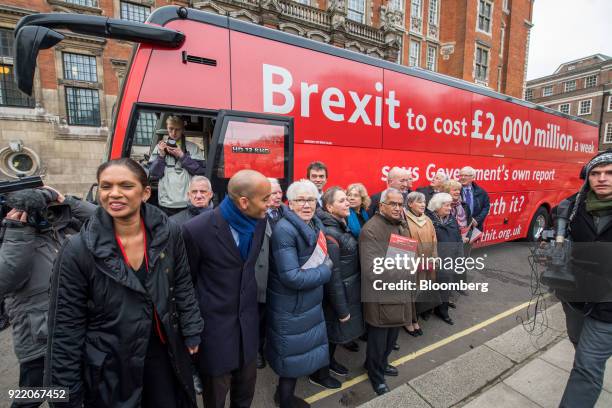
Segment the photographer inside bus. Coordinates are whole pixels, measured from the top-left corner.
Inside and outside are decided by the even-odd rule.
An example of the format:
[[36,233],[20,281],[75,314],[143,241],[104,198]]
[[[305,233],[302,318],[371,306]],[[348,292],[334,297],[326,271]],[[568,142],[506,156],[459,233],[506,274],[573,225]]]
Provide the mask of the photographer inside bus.
[[576,347],[574,363],[560,406],[564,408],[585,408],[594,406],[601,392],[606,362],[612,355],[612,250],[612,174],[612,151],[608,150],[594,157],[586,166],[586,182],[578,193],[567,200],[569,204],[568,210],[564,212],[560,210],[563,203],[558,206],[557,221],[566,218],[569,226],[568,236],[572,243],[572,261],[571,268],[576,284],[577,292],[565,292],[557,290],[557,295],[563,302],[567,325],[568,335]]
[[[0,248],[0,298],[7,296],[7,308],[12,324],[14,349],[20,365],[19,387],[41,387],[43,383],[44,356],[46,351],[47,336],[48,292],[53,263],[64,241],[71,235],[79,231],[81,224],[95,211],[96,205],[70,197],[65,197],[49,186],[38,189],[26,189],[9,194],[5,204],[11,208],[2,223],[3,242]],[[42,403],[13,403],[12,407],[37,407]]]
[[168,138],[159,142],[153,151],[149,163],[149,177],[153,180],[158,180],[158,201],[161,209],[170,216],[187,208],[189,203],[187,197],[191,177],[197,175],[205,175],[204,153],[196,144],[185,140],[184,129],[185,125],[183,119],[177,116],[169,116],[166,121],[166,125],[168,133]]

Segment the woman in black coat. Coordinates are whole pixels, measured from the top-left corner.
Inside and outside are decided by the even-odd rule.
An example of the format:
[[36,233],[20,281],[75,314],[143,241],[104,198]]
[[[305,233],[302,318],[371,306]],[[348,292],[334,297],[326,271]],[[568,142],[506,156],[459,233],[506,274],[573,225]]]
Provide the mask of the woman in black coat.
[[337,344],[345,344],[356,339],[365,332],[361,303],[361,279],[358,248],[358,244],[347,224],[346,218],[349,212],[350,205],[346,193],[339,187],[331,187],[323,195],[323,211],[319,211],[318,215],[324,225],[327,239],[328,253],[333,263],[332,274],[330,280],[324,287],[323,308],[326,322],[327,332],[329,342],[330,362],[329,366],[324,367],[310,378],[315,382],[324,386],[328,381],[330,370],[340,376],[348,375],[348,369],[333,359]]
[[108,161],[99,167],[97,175],[100,207],[77,234],[72,237],[61,250],[53,271],[50,300],[48,345],[45,372],[45,387],[68,387],[71,407],[196,407],[189,355],[197,352],[203,325],[195,298],[185,251],[180,230],[158,209],[145,203],[150,194],[146,173],[136,162],[130,159]]
[[[442,259],[442,264],[445,264],[444,260],[447,258],[455,259],[463,256],[463,246],[460,231],[455,217],[451,216],[451,209],[452,197],[447,193],[437,193],[431,199],[428,205],[428,210],[427,214],[431,219],[436,230],[437,248],[437,256]],[[434,309],[434,313],[449,325],[453,325],[454,323],[448,312],[450,296],[450,290],[440,290],[441,304]],[[437,273],[437,281],[440,283],[450,283],[455,281],[454,276],[456,272],[452,269],[441,268]]]

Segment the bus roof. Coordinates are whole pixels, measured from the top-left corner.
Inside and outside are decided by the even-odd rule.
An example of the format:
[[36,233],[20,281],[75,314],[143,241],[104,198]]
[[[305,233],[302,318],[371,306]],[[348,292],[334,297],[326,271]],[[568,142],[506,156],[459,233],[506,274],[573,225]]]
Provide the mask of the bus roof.
[[165,6],[154,10],[146,22],[164,26],[174,20],[186,19],[204,23],[276,41],[319,52],[347,59],[361,63],[405,74],[457,88],[541,111],[588,125],[598,127],[596,123],[576,116],[565,114],[555,110],[504,94],[499,93],[467,81],[427,70],[405,66],[320,42],[277,30],[235,19],[228,16],[223,16],[194,9],[187,9],[176,6]]

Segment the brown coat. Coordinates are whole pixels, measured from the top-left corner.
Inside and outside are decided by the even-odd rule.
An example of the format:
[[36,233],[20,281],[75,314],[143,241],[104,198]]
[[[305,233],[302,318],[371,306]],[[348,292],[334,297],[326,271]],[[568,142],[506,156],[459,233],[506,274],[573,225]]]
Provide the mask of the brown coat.
[[372,296],[366,296],[363,306],[365,322],[376,327],[399,327],[409,324],[417,317],[413,303],[414,293],[408,290],[379,292],[375,293],[372,289],[374,280],[381,279],[385,282],[394,281],[392,277],[400,275],[407,279],[415,281],[414,277],[394,270],[386,271],[379,275],[373,273],[375,258],[385,258],[391,234],[396,234],[407,237],[412,236],[405,222],[393,223],[377,212],[362,228],[359,238],[359,247],[362,276],[362,286],[364,293],[368,293]]

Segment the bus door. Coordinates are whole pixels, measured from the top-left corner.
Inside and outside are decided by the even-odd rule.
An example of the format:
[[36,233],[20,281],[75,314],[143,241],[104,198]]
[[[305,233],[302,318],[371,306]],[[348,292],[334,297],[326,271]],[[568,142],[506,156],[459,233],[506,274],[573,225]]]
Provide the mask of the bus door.
[[206,175],[211,181],[217,204],[225,196],[229,179],[240,170],[247,169],[255,170],[271,178],[277,178],[284,192],[292,181],[293,171],[293,118],[283,116],[226,110],[218,112],[206,165]]

